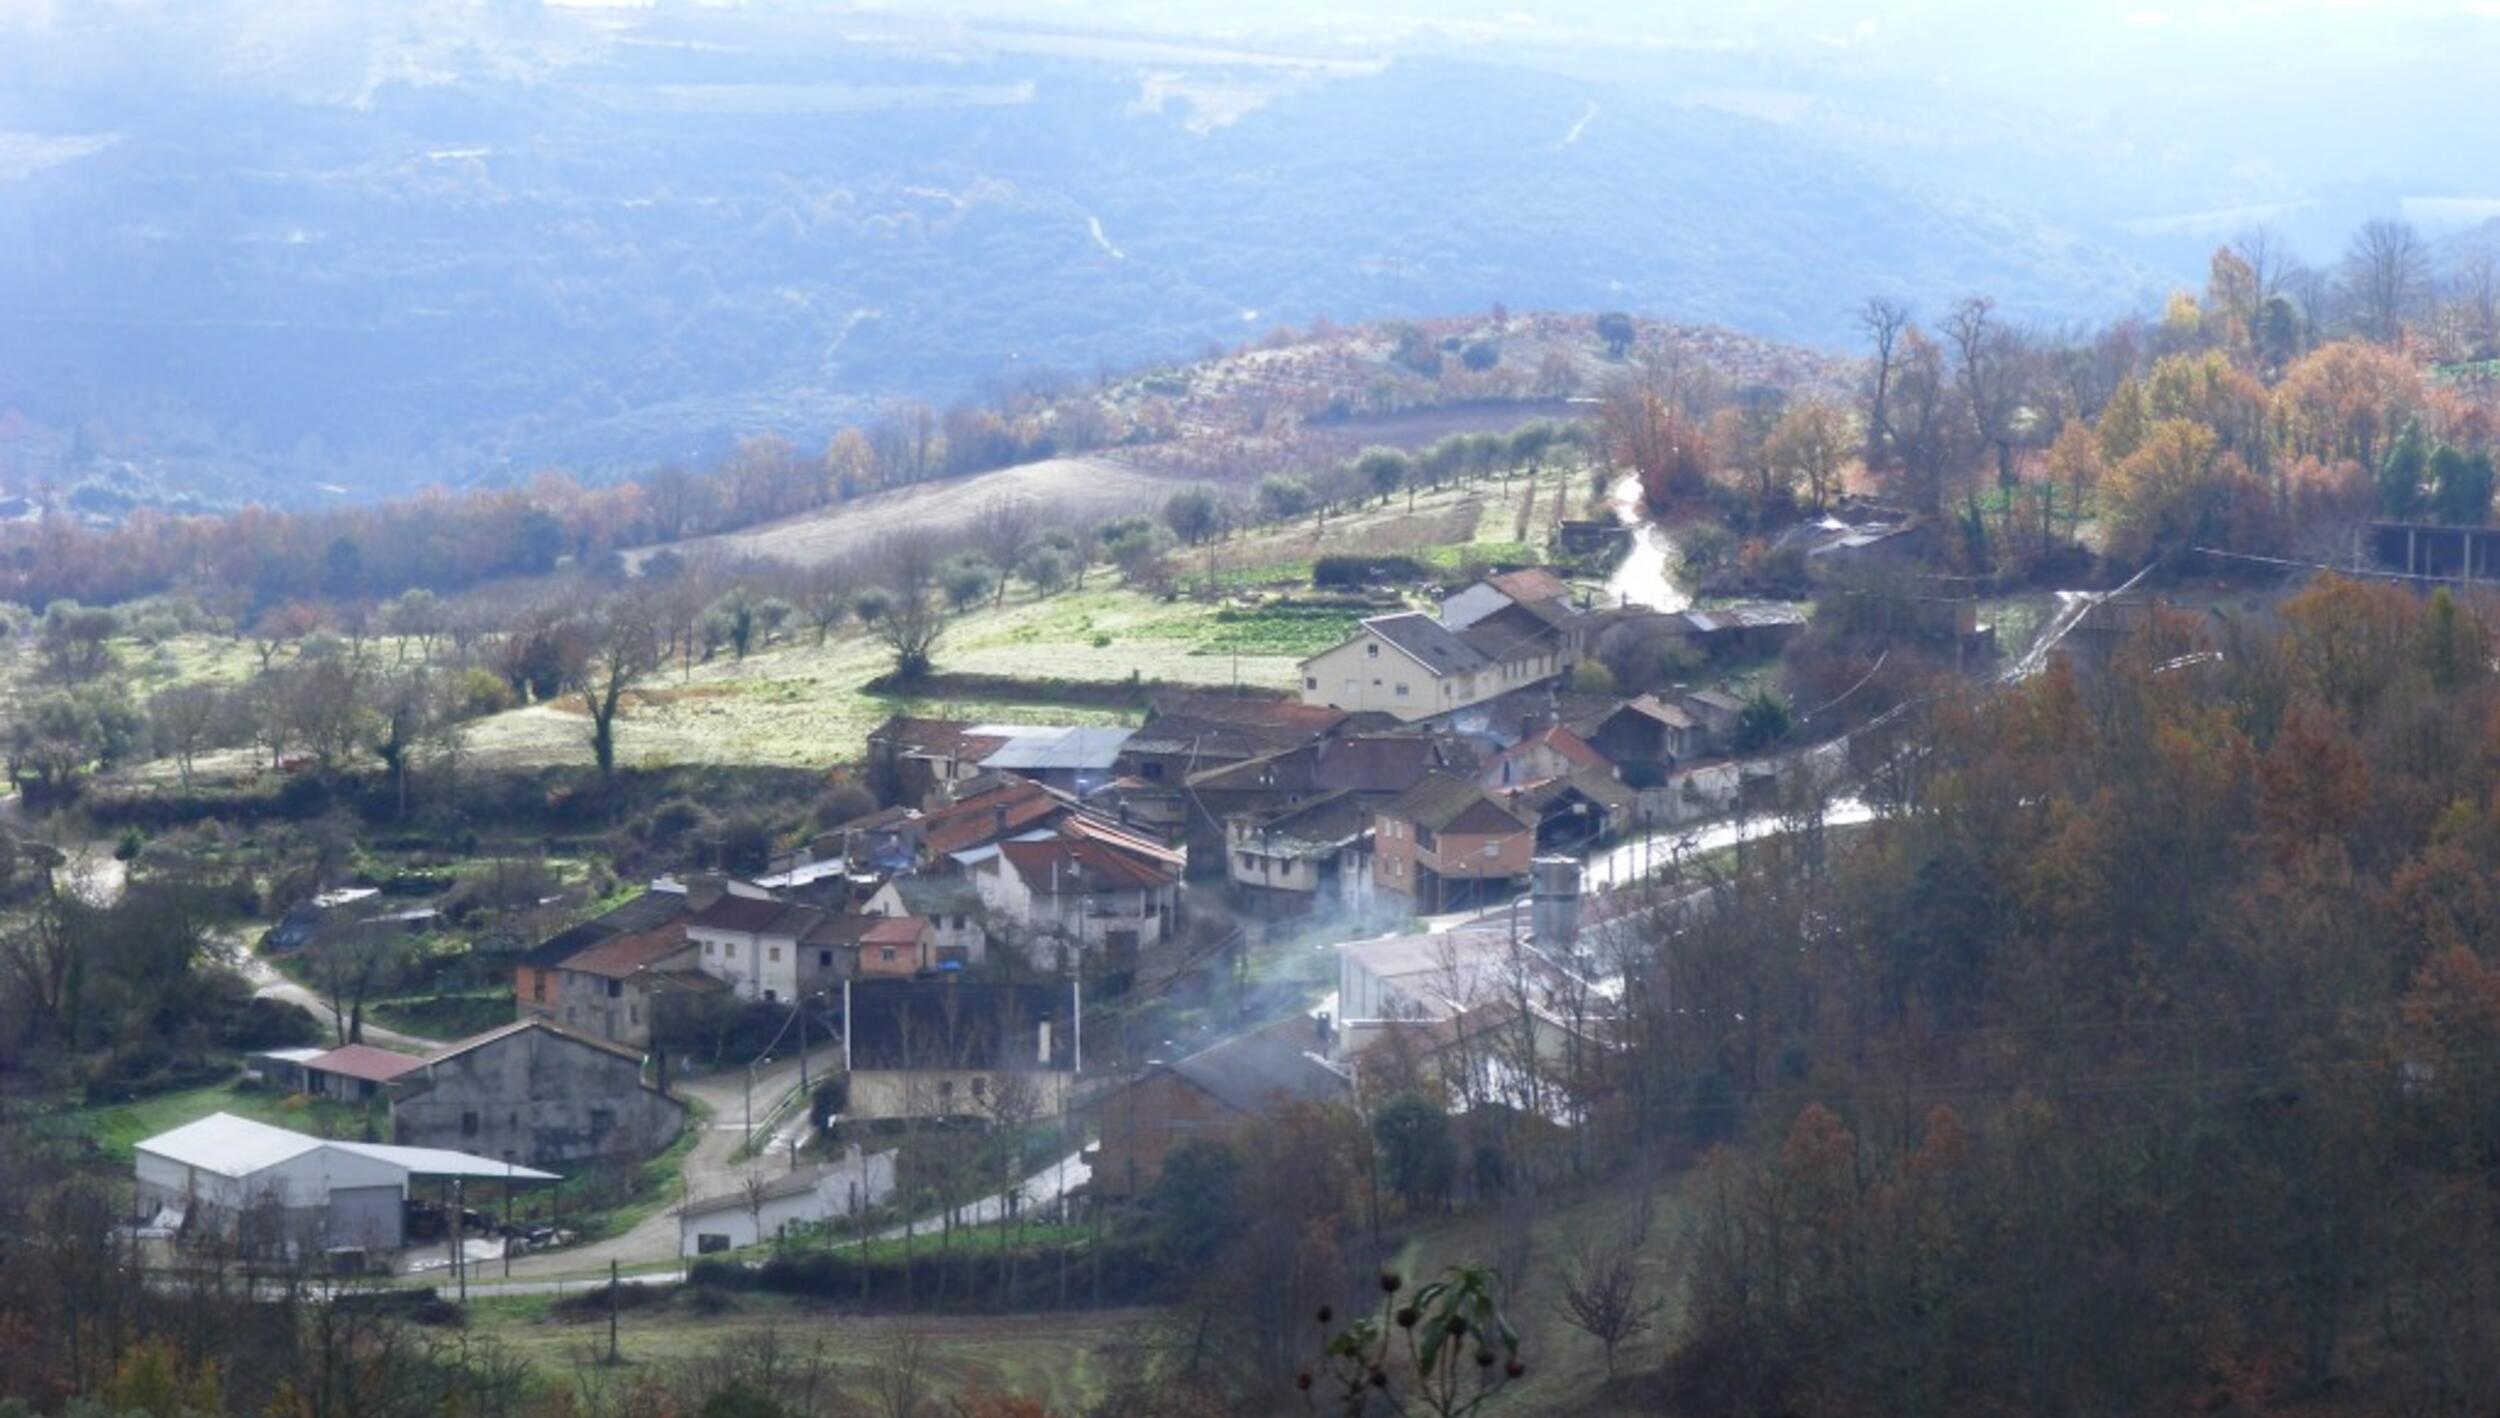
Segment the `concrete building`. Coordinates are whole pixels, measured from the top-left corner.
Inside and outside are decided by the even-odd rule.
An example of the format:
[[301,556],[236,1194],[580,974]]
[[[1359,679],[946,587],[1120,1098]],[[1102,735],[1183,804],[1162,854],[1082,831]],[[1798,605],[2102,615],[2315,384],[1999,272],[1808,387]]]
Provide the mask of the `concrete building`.
[[1063,1113],[1083,1061],[1082,985],[1074,981],[1051,984],[995,984],[945,977],[856,981],[843,989],[845,1085],[841,1114],[847,1121],[919,1118],[1028,1119]]
[[860,935],[859,974],[863,976],[908,976],[937,968],[935,929],[926,918],[909,915],[880,916],[866,925]]
[[685,1125],[685,1104],[643,1081],[642,1052],[568,1032],[543,1020],[529,1019],[453,1044],[429,1056],[392,1086],[393,1139],[407,1145],[461,1148],[520,1163],[535,1164],[646,1157],[666,1147]]
[[1369,839],[1376,810],[1386,796],[1345,790],[1326,794],[1271,814],[1239,813],[1227,820],[1226,872],[1237,900],[1262,917],[1287,916],[1329,904],[1359,910],[1369,906]]
[[1440,620],[1453,631],[1463,630],[1504,609],[1518,605],[1557,605],[1568,608],[1571,594],[1568,585],[1543,568],[1526,568],[1485,577],[1446,597],[1440,602]]
[[382,1097],[385,1086],[420,1065],[420,1058],[356,1042],[300,1061],[304,1092],[347,1102],[369,1101]]
[[1101,1138],[1091,1162],[1091,1189],[1105,1196],[1130,1197],[1153,1191],[1169,1152],[1192,1141],[1235,1142],[1246,1129],[1295,1105],[1324,1105],[1345,1101],[1350,1095],[1350,1076],[1312,1049],[1322,1043],[1308,1021],[1296,1019],[1278,1028],[1226,1041],[1173,1062],[1159,1064],[1087,1107]]
[[455,1151],[325,1140],[223,1112],[135,1143],[136,1212],[143,1226],[181,1237],[231,1239],[253,1254],[299,1256],[344,1248],[395,1251],[404,1244],[406,1203],[412,1179],[473,1178],[523,1182],[555,1182],[553,1174]]
[[688,1258],[736,1249],[783,1236],[795,1225],[833,1223],[886,1203],[895,1188],[895,1150],[870,1154],[853,1144],[841,1159],[770,1176],[758,1175],[755,1186],[685,1203],[679,1210],[681,1256]]
[[1302,662],[1302,702],[1356,712],[1378,712],[1409,722],[1446,714],[1563,673],[1569,666],[1568,644],[1550,626],[1516,605],[1490,614],[1459,632],[1418,611],[1366,618],[1348,640]]
[[974,880],[997,915],[1023,932],[1035,968],[1060,968],[1079,956],[1092,957],[1112,969],[1130,968],[1141,950],[1151,949],[1169,935],[1177,919],[1181,874],[1178,868],[1123,850],[1103,840],[1063,837],[1001,842],[995,858],[982,864]]
[[686,918],[685,934],[701,951],[694,959],[700,971],[726,983],[741,1002],[784,1002],[827,991],[848,975],[846,949],[854,940],[843,932],[826,930],[831,915],[820,908],[728,893]]
[[[973,881],[961,875],[911,875],[893,877],[879,884],[861,905],[862,914],[889,917],[911,915],[927,920],[933,935],[933,964],[976,968],[986,960],[988,950],[987,907]],[[864,973],[870,964],[863,958]]]
[[686,937],[685,922],[680,918],[649,931],[608,937],[569,955],[520,968],[529,988],[517,999],[520,1017],[545,1019],[571,1030],[639,1050],[648,1050],[665,1012],[692,1007],[694,1001],[730,990],[729,984],[699,970],[699,946]]
[[1533,815],[1465,778],[1435,773],[1377,811],[1373,834],[1373,885],[1378,892],[1410,899],[1418,913],[1438,913],[1500,898],[1514,880],[1526,874],[1535,849],[1536,821]]
[[1541,1108],[1548,1101],[1521,1065],[1530,1058],[1545,1067],[1606,1046],[1614,1003],[1607,990],[1558,961],[1555,954],[1527,938],[1534,921],[1523,914],[1515,940],[1506,921],[1428,934],[1389,937],[1340,945],[1335,1058],[1360,1074],[1367,1053],[1393,1046],[1439,1073],[1448,1095],[1461,1107],[1492,1099]]

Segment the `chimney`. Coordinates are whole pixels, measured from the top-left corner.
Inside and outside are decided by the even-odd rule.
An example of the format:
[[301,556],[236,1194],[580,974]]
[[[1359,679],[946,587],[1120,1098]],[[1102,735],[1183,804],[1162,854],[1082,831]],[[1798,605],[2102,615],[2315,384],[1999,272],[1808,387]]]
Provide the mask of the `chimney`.
[[1532,861],[1531,933],[1536,945],[1550,951],[1567,952],[1576,946],[1582,875],[1581,862],[1568,856],[1543,856]]
[[721,873],[707,872],[690,874],[685,878],[687,904],[689,911],[700,912],[720,900],[726,893],[726,879]]

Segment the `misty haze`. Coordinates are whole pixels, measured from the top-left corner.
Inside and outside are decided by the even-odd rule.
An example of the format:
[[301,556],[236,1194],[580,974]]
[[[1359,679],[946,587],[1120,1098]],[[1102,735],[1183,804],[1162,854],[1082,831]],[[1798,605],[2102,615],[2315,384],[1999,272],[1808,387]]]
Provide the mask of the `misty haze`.
[[2490,1414],[2500,1402],[2500,520],[2500,9],[2478,0],[1847,4],[692,0],[0,0],[0,1418],[1216,1418],[1220,1415]]

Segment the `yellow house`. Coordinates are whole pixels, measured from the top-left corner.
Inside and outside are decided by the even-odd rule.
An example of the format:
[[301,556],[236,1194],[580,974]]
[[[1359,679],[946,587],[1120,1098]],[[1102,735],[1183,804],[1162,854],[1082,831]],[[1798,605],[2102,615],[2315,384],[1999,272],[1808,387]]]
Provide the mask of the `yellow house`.
[[1302,662],[1302,702],[1354,712],[1380,712],[1410,722],[1449,713],[1561,673],[1567,668],[1565,648],[1559,637],[1539,634],[1495,616],[1456,633],[1428,614],[1403,612],[1364,619],[1349,640]]

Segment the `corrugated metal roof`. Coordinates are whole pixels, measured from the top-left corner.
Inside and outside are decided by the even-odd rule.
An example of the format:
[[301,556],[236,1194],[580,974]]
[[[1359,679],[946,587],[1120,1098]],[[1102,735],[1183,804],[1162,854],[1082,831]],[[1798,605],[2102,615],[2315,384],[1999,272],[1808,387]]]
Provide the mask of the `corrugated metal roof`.
[[377,1083],[390,1081],[421,1065],[420,1058],[355,1042],[303,1062],[307,1069]]
[[135,1148],[204,1171],[232,1178],[243,1178],[322,1146],[323,1139],[220,1112],[135,1143]]
[[984,768],[1017,771],[1109,771],[1134,730],[1117,726],[1034,726],[985,724],[974,726],[974,734],[1002,739],[1001,746],[978,759]]

